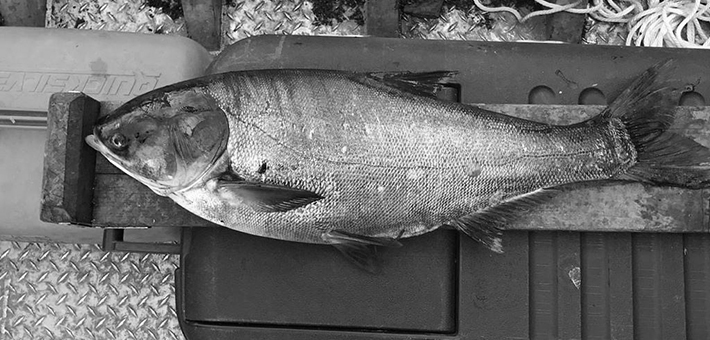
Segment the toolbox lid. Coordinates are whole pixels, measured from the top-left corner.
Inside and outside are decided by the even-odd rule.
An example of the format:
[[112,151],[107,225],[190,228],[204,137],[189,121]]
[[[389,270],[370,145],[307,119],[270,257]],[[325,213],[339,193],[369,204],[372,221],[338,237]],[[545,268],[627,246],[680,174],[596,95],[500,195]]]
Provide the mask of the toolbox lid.
[[412,332],[450,333],[455,331],[456,283],[455,256],[458,235],[452,231],[432,233],[421,237],[403,240],[403,248],[381,250],[384,271],[375,275],[366,272],[351,264],[332,247],[275,240],[248,235],[224,228],[186,228],[183,237],[182,269],[184,290],[178,293],[183,295],[186,319],[204,323],[265,325],[350,330],[401,330]]

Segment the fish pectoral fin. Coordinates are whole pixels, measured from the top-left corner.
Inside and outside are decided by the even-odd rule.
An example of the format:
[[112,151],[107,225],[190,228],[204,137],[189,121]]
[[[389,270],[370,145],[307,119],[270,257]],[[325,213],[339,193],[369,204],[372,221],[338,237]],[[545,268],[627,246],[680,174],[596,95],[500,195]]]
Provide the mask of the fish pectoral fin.
[[448,225],[461,231],[474,240],[481,243],[493,251],[499,253],[503,253],[502,241],[501,237],[503,228],[518,217],[527,213],[534,207],[545,202],[556,194],[560,190],[554,189],[540,189],[533,192],[513,197],[499,204],[453,220],[446,223]]
[[233,182],[231,181],[219,180],[217,186],[217,191],[224,199],[240,201],[258,212],[284,212],[304,206],[323,198],[323,197],[314,192],[283,186],[252,182],[242,181]]
[[370,273],[378,273],[380,266],[380,261],[376,251],[379,246],[390,247],[400,247],[402,244],[393,238],[383,237],[371,237],[354,234],[338,230],[332,230],[325,233],[321,236],[324,241],[333,246],[343,254],[345,258],[360,268]]
[[395,88],[405,92],[436,98],[436,94],[440,91],[444,84],[450,81],[458,72],[452,71],[434,71],[432,72],[385,72],[369,73],[365,75],[369,80],[373,80],[388,87]]

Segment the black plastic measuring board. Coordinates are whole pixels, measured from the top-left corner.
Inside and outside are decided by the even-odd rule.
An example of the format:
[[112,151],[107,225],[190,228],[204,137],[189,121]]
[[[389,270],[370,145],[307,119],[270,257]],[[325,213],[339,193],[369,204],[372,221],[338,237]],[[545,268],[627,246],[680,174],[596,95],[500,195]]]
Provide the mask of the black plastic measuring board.
[[[504,239],[506,252],[499,256],[453,231],[445,230],[406,240],[402,248],[383,250],[383,273],[374,276],[357,270],[328,246],[309,245],[259,238],[222,228],[190,228],[183,231],[181,266],[177,273],[177,310],[183,330],[188,339],[647,339],[706,339],[710,337],[710,235],[703,233],[603,233],[551,231],[506,231]],[[546,44],[430,41],[375,38],[337,38],[290,36],[262,36],[241,41],[226,49],[211,66],[211,72],[266,68],[312,68],[369,71],[406,71],[458,70],[456,96],[463,102],[509,104],[601,104],[617,95],[629,81],[648,66],[671,57],[680,65],[677,80],[694,86],[694,92],[682,100],[684,105],[705,105],[710,96],[710,51]],[[702,214],[708,201],[703,198],[700,209],[690,210],[686,215]],[[705,216],[685,216],[693,223],[706,223]]]

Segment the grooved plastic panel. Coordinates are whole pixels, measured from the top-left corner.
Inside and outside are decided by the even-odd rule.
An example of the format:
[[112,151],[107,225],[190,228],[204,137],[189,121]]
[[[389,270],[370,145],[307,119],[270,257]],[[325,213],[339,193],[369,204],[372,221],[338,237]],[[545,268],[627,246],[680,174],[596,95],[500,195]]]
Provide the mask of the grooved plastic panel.
[[[450,332],[432,331],[438,339],[705,339],[710,338],[710,271],[710,239],[707,235],[552,232],[511,232],[506,233],[507,253],[500,255],[491,253],[466,238],[460,238],[457,258],[458,270],[452,277],[457,278],[456,322]],[[400,314],[393,311],[402,304],[393,303],[391,312],[349,304],[339,304],[333,299],[320,300],[320,296],[296,294],[328,281],[333,272],[328,269],[305,284],[296,276],[285,284],[293,295],[279,290],[270,292],[282,298],[286,307],[294,301],[314,299],[309,304],[331,302],[327,313],[308,315],[309,322],[293,322],[310,307],[292,308],[300,313],[287,314],[290,308],[266,303],[256,309],[270,307],[271,314],[285,313],[268,320],[249,320],[246,315],[260,312],[245,309],[266,296],[276,283],[260,287],[261,295],[244,297],[244,288],[262,282],[283,282],[282,275],[244,264],[254,260],[239,260],[239,271],[245,278],[233,273],[235,260],[244,256],[238,247],[225,247],[225,243],[236,245],[252,241],[257,245],[271,243],[219,228],[197,228],[187,234],[192,244],[178,276],[178,312],[188,339],[228,339],[235,335],[268,339],[277,339],[287,334],[300,338],[324,339],[332,336],[349,339],[428,339],[432,336],[408,329],[381,328],[381,333],[371,333],[366,324],[353,323],[340,327],[314,323],[319,318],[326,320],[335,316],[354,321],[353,315],[364,313],[367,319],[375,318],[385,325],[418,314],[418,309]],[[311,258],[311,266],[342,261],[336,252],[320,249],[318,258],[308,255],[309,249],[291,255],[302,259]],[[408,302],[428,311],[433,307],[419,294],[411,294]],[[384,253],[384,263],[412,253],[403,248]],[[343,296],[359,295],[365,300],[372,291],[352,291],[353,287],[343,286]],[[446,248],[444,243],[434,243],[428,253],[438,253]],[[422,286],[441,281],[433,270],[432,275]],[[432,314],[421,326],[440,320]],[[238,292],[243,298],[235,300],[232,295]],[[217,269],[223,274],[206,274]],[[261,252],[252,252],[253,256],[264,256]],[[243,304],[226,308],[226,304]],[[307,270],[296,266],[295,271]],[[248,279],[249,285],[239,283]],[[356,275],[353,281],[363,280]]]
[[[382,266],[389,269],[375,275],[359,275],[359,269],[351,265],[332,247],[281,241],[246,235],[224,228],[209,228],[210,232],[204,233],[191,229],[187,231],[181,265],[190,275],[185,277],[185,318],[193,320],[203,320],[212,323],[244,323],[380,330],[395,329],[418,332],[449,333],[454,332],[456,287],[455,270],[456,233],[452,231],[405,240],[403,248],[379,250],[384,259]],[[214,294],[221,291],[231,292],[217,299]],[[279,254],[274,254],[272,249],[280,249]],[[232,270],[235,263],[239,270]]]

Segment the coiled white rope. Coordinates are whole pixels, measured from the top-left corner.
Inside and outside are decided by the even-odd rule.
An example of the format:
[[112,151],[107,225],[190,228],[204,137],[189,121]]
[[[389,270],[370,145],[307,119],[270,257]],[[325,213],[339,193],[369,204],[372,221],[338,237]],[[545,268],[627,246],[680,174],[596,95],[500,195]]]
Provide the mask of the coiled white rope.
[[524,22],[533,17],[561,12],[588,14],[596,20],[627,25],[629,30],[626,41],[627,45],[645,46],[695,48],[710,48],[710,0],[648,0],[646,6],[638,0],[622,0],[624,7],[613,0],[592,0],[592,6],[584,9],[575,8],[582,0],[566,5],[559,5],[542,0],[534,0],[549,9],[536,11],[523,16],[514,8],[504,6],[498,7],[490,7],[482,4],[480,0],[473,0],[477,7],[484,11],[491,12],[507,12],[516,17],[519,22]]
[[706,0],[681,0],[667,1],[649,0],[649,8],[635,15],[629,22],[630,27],[626,42],[627,46],[633,44],[640,46],[660,46],[690,48],[710,48],[710,41],[707,30],[709,26],[703,27],[702,22],[710,23],[710,2]]
[[523,16],[514,8],[505,6],[495,7],[489,7],[481,3],[480,0],[474,0],[475,5],[482,10],[489,12],[508,12],[515,16],[519,22],[524,22],[530,18],[542,15],[546,15],[564,11],[566,12],[580,14],[586,14],[591,13],[599,9],[601,6],[595,6],[590,8],[582,9],[575,8],[582,0],[578,0],[573,3],[565,5],[559,5],[542,0],[534,0],[538,3],[549,8],[550,9],[535,11]]

